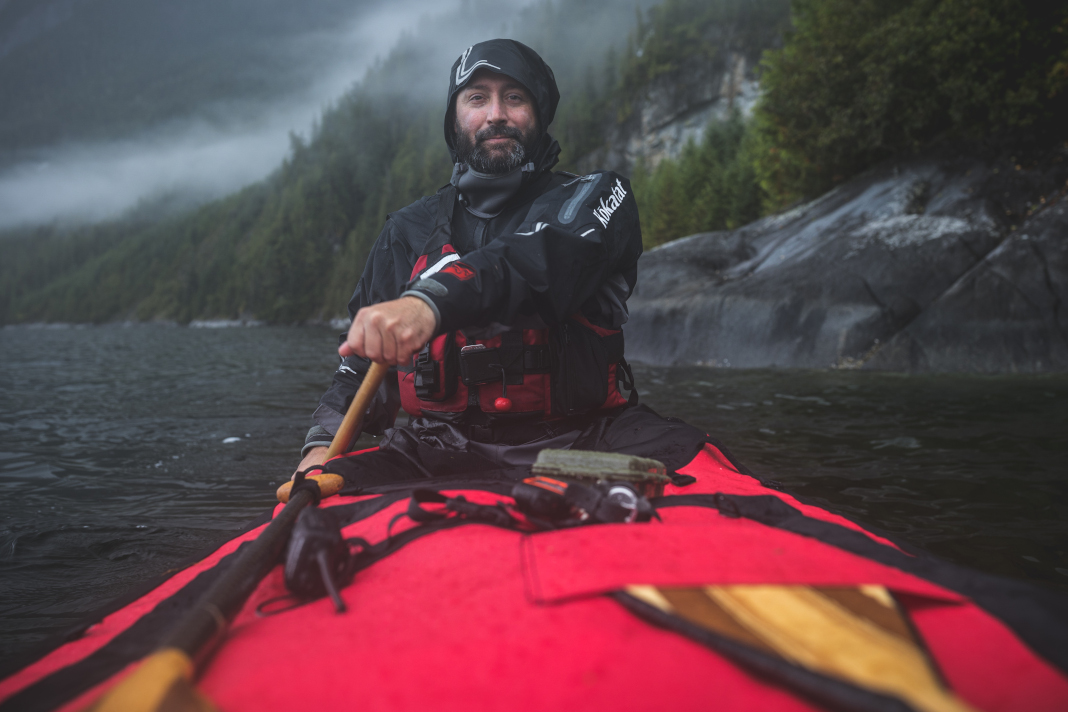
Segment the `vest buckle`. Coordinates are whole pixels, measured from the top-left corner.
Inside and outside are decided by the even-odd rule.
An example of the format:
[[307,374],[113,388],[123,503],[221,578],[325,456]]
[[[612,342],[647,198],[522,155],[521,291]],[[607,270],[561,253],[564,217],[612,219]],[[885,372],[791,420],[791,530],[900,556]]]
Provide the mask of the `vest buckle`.
[[414,366],[414,385],[417,397],[421,399],[428,399],[440,389],[440,372],[438,362],[430,359],[429,344],[416,355]]

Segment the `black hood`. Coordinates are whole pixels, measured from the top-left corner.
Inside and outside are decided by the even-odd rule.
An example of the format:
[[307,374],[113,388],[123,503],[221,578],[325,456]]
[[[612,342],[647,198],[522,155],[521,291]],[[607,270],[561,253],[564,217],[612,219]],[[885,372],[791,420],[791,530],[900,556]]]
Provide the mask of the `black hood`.
[[452,65],[444,125],[445,140],[455,162],[454,103],[456,95],[467,83],[478,69],[482,68],[511,77],[522,84],[532,95],[535,101],[540,128],[544,135],[540,152],[546,149],[551,140],[545,141],[547,130],[555,115],[560,96],[552,70],[534,50],[519,42],[507,39],[496,39],[480,43],[468,48]]

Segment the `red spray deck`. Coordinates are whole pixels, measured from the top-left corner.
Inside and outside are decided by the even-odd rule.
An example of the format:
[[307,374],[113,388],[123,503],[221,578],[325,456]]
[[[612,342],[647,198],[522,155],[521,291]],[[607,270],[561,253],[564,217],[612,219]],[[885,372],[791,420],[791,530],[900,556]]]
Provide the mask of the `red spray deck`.
[[[656,504],[662,522],[588,526],[533,534],[458,520],[417,533],[418,524],[401,515],[391,526],[398,547],[360,569],[341,592],[349,611],[338,615],[327,597],[265,618],[256,614],[257,605],[285,593],[280,565],[258,586],[197,682],[198,689],[226,712],[281,710],[573,709],[796,710],[836,708],[907,709],[896,700],[866,693],[854,697],[842,683],[780,662],[761,668],[695,636],[625,593],[627,586],[684,587],[772,584],[848,587],[881,585],[893,592],[948,687],[965,703],[982,710],[1068,710],[1068,646],[1064,616],[1052,594],[914,554],[842,517],[800,502],[744,472],[708,443],[680,473],[698,479],[686,487],[670,486]],[[230,561],[237,547],[256,536],[262,526],[239,536],[0,683],[0,710],[80,710],[127,674]],[[381,543],[392,520],[408,511],[410,489],[323,501],[345,523],[343,535]],[[511,501],[503,483],[441,490],[483,504]]]

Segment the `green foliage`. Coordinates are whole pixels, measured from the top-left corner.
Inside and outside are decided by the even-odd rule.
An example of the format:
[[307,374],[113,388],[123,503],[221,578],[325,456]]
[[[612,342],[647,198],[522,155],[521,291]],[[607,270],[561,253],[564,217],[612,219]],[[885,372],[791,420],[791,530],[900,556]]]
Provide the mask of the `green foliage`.
[[762,83],[765,94],[757,111],[758,173],[772,209],[821,192],[879,160],[903,152],[914,151],[940,138],[979,140],[1011,133],[1041,139],[1068,135],[1068,4],[1011,0],[793,0],[793,28],[781,50],[766,53]]
[[602,147],[605,141],[604,130],[608,113],[610,94],[604,87],[610,88],[614,85],[606,82],[598,82],[594,68],[590,67],[587,72],[583,86],[566,99],[562,100],[552,127],[552,133],[562,148],[561,169],[573,170],[578,159]]
[[677,159],[664,158],[651,173],[642,161],[638,163],[632,177],[632,184],[642,223],[643,240],[647,248],[687,235],[707,231],[733,229],[760,217],[762,196],[755,176],[753,133],[738,113],[734,112],[726,121],[710,123],[699,146],[690,140]]

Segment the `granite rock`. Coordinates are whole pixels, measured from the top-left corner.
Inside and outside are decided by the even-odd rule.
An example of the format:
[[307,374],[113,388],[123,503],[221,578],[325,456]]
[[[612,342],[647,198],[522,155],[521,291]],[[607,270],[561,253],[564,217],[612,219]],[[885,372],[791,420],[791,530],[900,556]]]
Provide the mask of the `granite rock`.
[[1064,198],[1068,168],[1060,157],[1030,171],[1007,158],[995,161],[931,156],[887,163],[844,184],[816,200],[734,231],[693,235],[648,251],[640,260],[638,286],[630,301],[630,320],[625,327],[628,359],[655,364],[694,363],[738,367],[864,368],[913,371],[1032,372],[1068,369],[1068,322],[1063,304],[1068,283],[1068,207]]
[[1062,198],[1030,218],[946,290],[938,300],[894,336],[865,364],[865,368],[911,371],[958,371],[988,373],[1017,372],[1035,373],[1068,370],[1068,200]]

